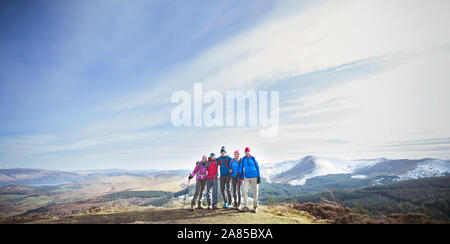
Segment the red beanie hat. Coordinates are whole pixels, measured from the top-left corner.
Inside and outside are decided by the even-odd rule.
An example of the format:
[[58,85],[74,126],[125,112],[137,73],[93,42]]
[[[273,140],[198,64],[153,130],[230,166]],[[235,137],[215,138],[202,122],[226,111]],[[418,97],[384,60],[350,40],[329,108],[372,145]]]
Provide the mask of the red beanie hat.
[[245,152],[250,152],[250,148],[248,147],[246,147],[245,150]]
[[239,149],[237,149],[234,153],[234,154],[238,154],[239,156],[240,152],[239,154]]

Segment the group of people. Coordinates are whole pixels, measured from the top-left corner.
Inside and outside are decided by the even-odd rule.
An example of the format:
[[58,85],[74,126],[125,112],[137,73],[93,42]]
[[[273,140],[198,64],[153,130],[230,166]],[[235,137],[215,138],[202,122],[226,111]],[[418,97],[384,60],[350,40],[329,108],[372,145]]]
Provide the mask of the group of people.
[[241,159],[239,150],[234,151],[234,158],[228,157],[225,147],[221,147],[220,155],[217,159],[215,153],[210,153],[209,159],[205,154],[201,161],[197,162],[194,170],[189,176],[189,181],[196,176],[196,187],[194,196],[191,205],[191,210],[194,210],[195,204],[198,200],[198,209],[203,209],[202,202],[203,193],[206,185],[207,201],[208,209],[216,210],[218,201],[218,187],[219,183],[224,204],[222,208],[240,210],[241,202],[241,188],[243,185],[243,193],[244,207],[241,211],[249,211],[248,200],[249,187],[251,187],[253,192],[253,212],[256,213],[258,206],[258,185],[261,183],[259,166],[255,158],[251,154],[249,147],[245,148],[245,154]]

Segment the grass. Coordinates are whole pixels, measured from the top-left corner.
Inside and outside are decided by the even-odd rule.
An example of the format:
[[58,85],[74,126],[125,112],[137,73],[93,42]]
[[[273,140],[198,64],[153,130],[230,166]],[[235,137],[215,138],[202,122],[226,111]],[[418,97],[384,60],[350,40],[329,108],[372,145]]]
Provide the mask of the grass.
[[26,197],[26,195],[14,194],[1,194],[0,197],[0,201],[6,201],[11,200],[18,199]]
[[323,223],[327,223],[327,221],[321,220],[317,220],[312,216],[308,213],[304,211],[299,211],[299,210],[281,205],[276,205],[278,206],[273,206],[266,209],[267,212],[273,215],[279,216],[291,220],[295,221],[300,224],[304,224]]
[[21,203],[24,207],[29,206],[36,206],[45,205],[50,203],[54,201],[54,199],[55,198],[44,195],[40,195],[38,196],[34,196],[28,197],[21,201]]
[[136,224],[144,223],[155,224],[233,224],[307,224],[322,223],[311,216],[296,210],[290,210],[285,206],[261,206],[257,214],[249,212],[244,213],[233,210],[197,210],[193,212],[187,209],[177,208],[158,208],[152,207],[123,209],[119,211],[102,211],[92,214],[81,214],[64,217],[51,217],[43,218],[23,219],[13,223],[53,224],[59,223],[68,224],[66,223],[75,224],[123,224],[125,223]]

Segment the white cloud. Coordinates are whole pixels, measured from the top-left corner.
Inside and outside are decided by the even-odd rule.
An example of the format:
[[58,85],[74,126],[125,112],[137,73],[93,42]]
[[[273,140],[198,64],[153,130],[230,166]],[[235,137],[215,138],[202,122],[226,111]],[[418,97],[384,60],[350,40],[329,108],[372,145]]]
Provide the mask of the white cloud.
[[[450,129],[448,125],[450,121],[450,98],[448,94],[450,87],[448,80],[448,67],[450,67],[450,50],[445,47],[414,56],[395,67],[362,79],[358,78],[341,84],[334,85],[316,93],[305,96],[298,100],[299,105],[293,105],[292,110],[298,109],[298,116],[310,117],[316,115],[317,122],[316,126],[322,126],[320,130],[310,130],[308,125],[299,124],[281,127],[280,133],[287,133],[293,138],[300,137],[308,149],[322,155],[337,153],[345,157],[355,158],[370,154],[376,156],[407,157],[424,157],[435,156],[448,157],[448,153],[444,150],[433,151],[433,145],[420,145],[422,150],[415,146],[413,151],[412,146],[394,149],[378,148],[390,141],[407,141],[450,136]],[[308,143],[321,138],[337,138],[355,143],[340,145],[329,145],[322,143]],[[350,116],[344,119],[337,117],[348,109],[354,109]],[[328,105],[324,108],[318,105],[327,101],[336,101],[336,106]],[[334,118],[331,110],[337,110]],[[345,103],[338,102],[345,98]],[[305,148],[301,144],[296,146]],[[335,122],[330,124],[330,120]]]
[[[92,162],[96,160],[118,160],[113,156],[122,153],[121,159],[143,163],[150,159],[168,164],[163,167],[173,167],[198,158],[206,152],[217,151],[221,145],[227,145],[230,150],[252,144],[262,162],[275,162],[299,157],[303,154],[316,154],[335,157],[410,156],[423,155],[428,152],[390,151],[388,156],[382,151],[376,151],[371,145],[381,145],[387,141],[416,139],[450,136],[449,98],[447,94],[450,89],[448,80],[450,63],[448,51],[429,52],[400,60],[396,67],[374,75],[331,86],[324,90],[297,99],[291,107],[280,108],[285,112],[297,112],[297,119],[303,119],[296,124],[282,125],[279,137],[268,140],[259,138],[257,131],[251,128],[231,129],[167,130],[169,134],[161,138],[150,135],[142,137],[132,131],[157,125],[170,119],[170,111],[165,118],[163,109],[159,113],[130,116],[135,108],[142,107],[157,110],[159,105],[169,105],[172,92],[182,89],[191,90],[194,82],[203,82],[205,90],[212,89],[220,90],[254,88],[263,85],[270,86],[287,78],[341,66],[345,69],[351,68],[350,63],[380,57],[399,52],[411,53],[420,52],[438,44],[450,43],[450,22],[447,17],[450,10],[450,1],[444,0],[425,1],[421,0],[355,0],[329,1],[305,10],[298,6],[299,1],[286,1],[260,24],[252,29],[237,35],[201,53],[195,58],[176,65],[160,78],[143,76],[136,79],[159,79],[156,86],[135,94],[130,94],[97,107],[101,110],[106,109],[125,111],[113,118],[87,127],[84,132],[92,137],[49,149],[72,150],[104,145],[111,145],[110,149],[98,152],[90,159],[86,155],[77,158]],[[134,141],[142,139],[145,143],[138,145],[130,145]],[[129,143],[124,149],[114,143]],[[344,141],[352,143],[331,143],[334,141]],[[96,136],[100,130],[106,135]],[[429,131],[419,135],[418,131]]]
[[156,110],[152,109],[136,111],[126,111],[105,120],[100,121],[89,125],[82,130],[83,135],[105,135],[117,133],[124,133],[135,130],[152,128],[159,125],[170,122],[170,110],[167,108],[161,108]]
[[298,1],[287,1],[263,22],[255,28],[231,38],[205,51],[195,58],[180,64],[169,72],[158,86],[131,99],[116,104],[116,108],[125,109],[138,106],[168,102],[168,96],[177,89],[190,89],[193,82],[204,82],[205,89],[216,89],[220,90],[250,88],[263,84],[270,85],[286,78],[338,66],[360,60],[384,55],[394,52],[415,50],[450,41],[450,24],[448,17],[450,2],[446,1],[399,0],[395,1],[383,0],[377,1],[367,0],[345,1],[328,1],[321,5],[312,7],[305,10],[300,9]]
[[[447,15],[450,10],[450,1],[381,1],[362,0],[358,1],[328,1],[321,5],[302,10],[297,7],[298,1],[287,1],[262,23],[253,29],[231,38],[170,70],[157,86],[140,94],[132,94],[108,105],[115,109],[129,109],[142,106],[152,107],[161,104],[168,104],[171,93],[180,89],[191,90],[193,82],[204,82],[204,90],[211,89],[218,90],[252,88],[262,85],[272,85],[289,77],[341,66],[345,69],[350,69],[349,63],[381,57],[387,58],[390,54],[401,52],[411,53],[423,51],[434,45],[450,42],[450,28]],[[274,161],[283,159],[269,154],[278,155],[284,153],[284,157],[296,157],[302,152],[321,154],[341,153],[345,156],[357,156],[356,151],[365,151],[364,147],[339,143],[330,145],[330,141],[342,140],[363,143],[402,139],[409,133],[419,130],[439,130],[448,119],[444,116],[440,123],[436,121],[438,113],[429,107],[437,104],[423,101],[435,96],[448,101],[442,95],[446,75],[447,53],[440,57],[425,55],[427,62],[417,58],[412,62],[366,79],[357,79],[344,84],[334,85],[323,91],[297,99],[301,106],[280,108],[285,111],[292,109],[304,120],[301,124],[285,126],[280,132],[280,136],[272,140],[251,141],[254,135],[251,131],[237,137],[227,132],[204,130],[194,134],[196,138],[219,138],[223,136],[223,141],[241,140],[243,145],[252,144],[267,152],[267,160]],[[178,130],[172,145],[166,149],[162,144],[170,142],[158,141],[160,151],[167,153],[175,145],[180,151],[193,133]],[[144,119],[142,124],[132,122],[133,118],[123,120],[119,117],[118,121],[106,122],[107,128],[136,129],[148,125]],[[186,154],[191,150],[199,152],[208,147],[199,141],[189,145]],[[214,139],[214,145],[222,140]],[[409,58],[398,62],[409,62]],[[191,151],[192,158],[197,153]]]

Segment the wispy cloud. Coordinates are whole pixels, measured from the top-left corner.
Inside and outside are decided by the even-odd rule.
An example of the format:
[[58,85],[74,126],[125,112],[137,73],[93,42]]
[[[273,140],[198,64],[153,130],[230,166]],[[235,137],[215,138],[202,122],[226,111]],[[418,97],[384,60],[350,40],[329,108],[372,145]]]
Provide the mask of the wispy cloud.
[[[429,138],[448,137],[450,120],[448,95],[450,24],[448,20],[450,1],[401,0],[397,1],[345,0],[341,1],[311,1],[306,4],[295,1],[277,1],[261,8],[267,12],[243,28],[238,26],[244,20],[242,10],[231,8],[229,14],[192,30],[184,22],[197,14],[211,17],[206,9],[187,8],[179,9],[163,2],[155,2],[139,5],[115,3],[98,13],[88,5],[75,13],[85,22],[69,24],[73,27],[73,39],[65,40],[58,50],[64,59],[51,61],[58,64],[59,72],[53,73],[47,68],[43,74],[51,74],[52,80],[63,80],[59,95],[62,101],[68,89],[78,98],[61,105],[55,113],[53,123],[60,129],[55,131],[43,125],[33,127],[42,135],[1,144],[5,154],[0,157],[1,161],[36,162],[64,160],[80,167],[111,165],[136,168],[183,167],[203,154],[215,151],[222,145],[235,149],[251,144],[262,162],[272,162],[301,157],[304,153],[352,158],[388,156],[424,156],[447,157],[445,150],[446,141],[420,141]],[[202,82],[205,90],[253,89],[264,88],[281,90],[281,125],[279,137],[268,140],[259,138],[256,128],[175,128],[169,124],[171,94],[177,90],[192,91],[193,82]],[[167,16],[148,16],[148,9],[176,8],[184,18],[165,21]],[[76,115],[70,116],[68,106],[79,105]],[[219,27],[228,30],[223,36],[211,30]],[[229,6],[220,4],[212,12],[226,14],[220,9]],[[214,34],[220,38],[204,43]],[[413,151],[412,146],[426,148],[421,151]],[[26,156],[31,154],[40,160]],[[145,22],[149,18],[155,22]],[[416,131],[426,131],[419,135]],[[150,27],[139,23],[148,23]]]

